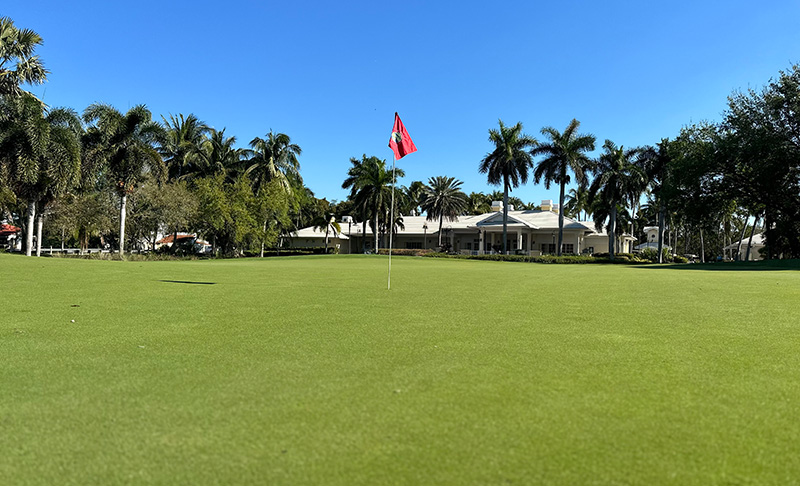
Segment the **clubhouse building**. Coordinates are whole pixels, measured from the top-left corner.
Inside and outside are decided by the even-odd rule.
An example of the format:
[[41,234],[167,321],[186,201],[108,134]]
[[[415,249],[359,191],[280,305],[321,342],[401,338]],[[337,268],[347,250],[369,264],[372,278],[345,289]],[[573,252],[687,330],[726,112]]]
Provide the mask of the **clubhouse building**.
[[[530,255],[555,254],[558,237],[558,207],[547,200],[542,203],[541,210],[514,211],[512,206],[508,213],[507,236],[508,253]],[[503,217],[502,202],[493,202],[491,212],[478,215],[460,216],[455,222],[444,221],[441,230],[442,245],[457,252],[476,255],[502,252]],[[608,236],[605,230],[597,232],[593,222],[582,222],[565,216],[563,232],[563,254],[588,254],[608,252]],[[403,228],[398,228],[393,237],[392,249],[435,249],[439,247],[439,221],[428,221],[425,216],[403,216]],[[337,234],[329,230],[328,246],[336,248],[339,253],[359,253],[375,250],[374,235],[368,222],[366,227],[346,215],[340,223],[341,232]],[[284,247],[304,248],[324,246],[325,234],[323,230],[311,227],[301,229],[283,238]],[[626,234],[618,237],[618,252],[630,252],[636,239],[630,235]],[[384,235],[379,244],[380,248],[388,248],[388,235]]]

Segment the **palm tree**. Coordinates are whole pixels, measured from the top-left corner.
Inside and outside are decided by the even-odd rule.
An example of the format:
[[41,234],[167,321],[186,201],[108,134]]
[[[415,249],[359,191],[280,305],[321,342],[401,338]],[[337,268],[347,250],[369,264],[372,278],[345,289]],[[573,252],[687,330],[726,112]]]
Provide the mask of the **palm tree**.
[[422,181],[413,181],[407,188],[403,188],[401,191],[404,197],[405,204],[401,206],[405,211],[404,212],[409,215],[414,216],[421,214],[420,206],[422,201],[425,185]]
[[658,262],[663,264],[664,228],[668,201],[671,195],[671,158],[669,154],[669,140],[663,138],[656,148],[650,147],[644,147],[640,158],[641,164],[657,207],[658,240]]
[[24,92],[19,86],[23,84],[42,84],[46,79],[48,72],[38,56],[34,55],[34,51],[37,46],[42,44],[42,38],[35,32],[28,29],[18,29],[9,17],[0,17],[0,96],[10,95],[15,96],[21,96]]
[[532,166],[533,160],[529,150],[537,146],[538,142],[533,138],[522,133],[522,124],[518,123],[512,127],[506,127],[499,119],[499,129],[489,129],[489,141],[495,144],[495,149],[484,157],[479,166],[479,172],[488,174],[488,182],[493,185],[502,184],[504,189],[503,228],[503,254],[507,252],[508,194],[510,187],[516,187],[527,182],[528,171]]
[[579,185],[577,188],[573,188],[569,190],[567,200],[564,207],[564,212],[570,217],[577,218],[580,220],[586,220],[591,213],[591,207],[588,198],[589,195],[588,186]]
[[159,140],[163,140],[164,132],[160,124],[152,120],[152,113],[143,105],[136,105],[124,114],[107,104],[92,104],[84,110],[83,120],[90,125],[87,131],[88,145],[87,158],[105,164],[108,177],[120,199],[120,230],[119,253],[124,255],[127,197],[148,172],[153,174],[157,179],[163,179],[166,171],[162,157],[155,147]]
[[622,146],[618,147],[610,140],[606,140],[603,146],[604,152],[600,155],[595,168],[596,176],[589,189],[589,200],[594,209],[593,217],[596,228],[600,231],[607,216],[609,221],[607,229],[609,240],[609,257],[613,261],[616,248],[616,240],[615,236],[617,215],[618,211],[632,192],[641,186],[641,182],[645,177],[640,167],[633,163],[634,158],[642,151],[637,148],[625,150]]
[[[387,212],[391,198],[392,171],[387,169],[385,161],[373,156],[362,155],[362,159],[350,158],[351,166],[348,172],[348,176],[342,184],[342,188],[350,190],[349,198],[353,201],[355,206],[360,212],[362,219],[364,241],[364,250],[366,250],[366,228],[367,220],[371,218],[374,234],[374,248],[377,253],[379,246],[379,223],[380,215]],[[401,169],[395,167],[395,178],[404,177],[406,173]]]
[[38,204],[39,210],[36,216],[36,256],[41,256],[42,230],[45,211],[52,202],[65,194],[79,183],[81,172],[81,137],[83,133],[83,128],[79,116],[74,110],[65,108],[57,108],[49,111],[46,118],[50,131],[46,153],[40,168],[39,186],[40,190]]
[[318,216],[315,220],[313,227],[316,230],[325,231],[325,238],[324,242],[326,255],[328,252],[329,231],[333,231],[333,235],[336,236],[341,233],[341,226],[336,220],[334,215],[327,212],[326,214]]
[[201,150],[199,154],[201,162],[198,168],[197,176],[202,177],[208,176],[220,173],[224,173],[229,181],[235,179],[235,173],[241,166],[245,159],[252,157],[252,153],[249,149],[235,148],[236,136],[228,137],[225,136],[225,129],[218,131],[211,127],[202,143]]
[[571,181],[569,171],[573,172],[579,185],[587,185],[586,173],[591,167],[591,160],[585,153],[595,150],[595,135],[577,133],[580,123],[574,118],[562,133],[552,127],[544,127],[540,132],[550,140],[546,143],[540,144],[531,151],[534,156],[545,155],[544,159],[539,162],[534,172],[534,179],[537,184],[544,179],[545,188],[549,189],[552,182],[560,185],[559,204],[559,223],[557,255],[562,255],[564,218],[565,188]]
[[249,160],[250,165],[246,171],[251,177],[256,192],[269,181],[277,179],[287,192],[291,193],[290,175],[299,177],[300,164],[297,157],[302,154],[302,149],[297,145],[292,143],[288,135],[270,131],[265,138],[255,137],[249,144],[253,151],[253,157]]
[[491,211],[491,197],[481,192],[472,192],[467,197],[467,205],[466,214],[473,215],[477,215],[487,213]]
[[186,116],[179,114],[179,116],[170,115],[169,120],[162,116],[163,123],[165,127],[165,135],[161,145],[161,153],[168,171],[168,179],[173,181],[187,178],[191,178],[199,173],[202,162],[202,147],[206,135],[210,130],[208,126],[193,114]]
[[[275,179],[289,196],[293,195],[292,180],[302,181],[299,171],[300,165],[297,157],[302,154],[302,150],[298,145],[291,142],[291,138],[287,135],[282,133],[275,133],[271,130],[266,135],[265,139],[256,136],[250,143],[253,155],[249,162],[249,166],[245,173],[250,175],[252,180],[254,193],[258,198],[262,188]],[[268,222],[265,218],[262,230],[266,233]],[[264,253],[264,241],[261,245],[261,257]]]
[[[26,201],[26,255],[30,257],[33,247],[34,224],[37,214],[37,202],[41,213],[46,205],[78,182],[81,161],[79,136],[81,128],[74,112],[64,109],[54,109],[45,114],[42,103],[31,95],[24,93],[18,97],[0,96],[0,180],[6,180],[18,200]],[[42,222],[41,217],[38,221],[39,230]],[[41,235],[37,243],[41,244]]]
[[424,194],[421,206],[422,210],[426,212],[428,221],[439,220],[439,227],[438,231],[439,235],[438,242],[440,248],[442,245],[442,228],[443,220],[453,221],[457,220],[457,217],[465,212],[468,206],[467,196],[460,189],[462,182],[452,177],[437,176],[430,178],[427,185],[424,190]]

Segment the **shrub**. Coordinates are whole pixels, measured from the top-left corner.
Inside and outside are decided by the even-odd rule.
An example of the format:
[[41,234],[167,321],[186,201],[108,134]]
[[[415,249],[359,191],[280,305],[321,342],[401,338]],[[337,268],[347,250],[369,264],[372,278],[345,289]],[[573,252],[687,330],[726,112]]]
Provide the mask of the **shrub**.
[[[658,250],[651,248],[645,248],[640,252],[639,257],[644,260],[655,263],[659,262],[658,261]],[[669,250],[663,247],[662,252],[662,261],[666,263],[672,261],[672,256]]]
[[688,263],[688,259],[684,257],[679,255],[675,255],[672,259],[673,263]]
[[[425,256],[430,253],[434,253],[434,250],[428,249],[425,250],[421,249],[392,249],[392,255],[407,256]],[[378,254],[384,255],[388,255],[388,249],[379,249]]]

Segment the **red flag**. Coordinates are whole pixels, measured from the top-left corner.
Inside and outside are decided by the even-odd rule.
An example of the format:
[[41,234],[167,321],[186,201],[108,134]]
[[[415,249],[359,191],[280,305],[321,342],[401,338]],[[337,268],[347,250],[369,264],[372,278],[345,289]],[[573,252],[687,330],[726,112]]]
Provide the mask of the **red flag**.
[[418,151],[405,128],[397,113],[395,113],[395,118],[391,137],[389,142],[389,146],[394,152],[396,161],[409,154]]

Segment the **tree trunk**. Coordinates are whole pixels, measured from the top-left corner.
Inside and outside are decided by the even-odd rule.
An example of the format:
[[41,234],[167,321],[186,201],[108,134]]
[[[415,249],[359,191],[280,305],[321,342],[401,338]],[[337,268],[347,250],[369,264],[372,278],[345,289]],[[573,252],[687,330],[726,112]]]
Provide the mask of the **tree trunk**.
[[659,209],[658,218],[658,247],[657,245],[658,253],[658,263],[663,263],[663,248],[664,226],[664,208],[660,205]]
[[[124,255],[125,233],[126,210],[127,204],[127,194],[121,195],[120,218],[119,245],[119,252],[120,256]],[[175,243],[173,241],[173,246]]]
[[748,218],[748,216],[745,216],[742,226],[742,230],[740,235],[740,239],[739,239],[735,261],[741,261],[741,246],[745,236]]
[[62,228],[61,241],[61,252],[63,253],[65,249],[65,228]]
[[[767,235],[772,225],[772,219],[771,212],[768,208],[764,213],[765,221],[765,225],[763,233],[763,240],[767,240]],[[766,247],[767,249],[766,259],[771,260],[773,255],[772,252],[772,245],[767,241]]]
[[701,252],[700,258],[701,256],[701,263],[705,263],[705,253],[704,244],[703,229],[701,226],[699,229],[700,240]]
[[613,204],[610,215],[608,228],[609,246],[609,257],[612,261],[615,259],[616,247],[615,226],[616,224],[616,217],[617,213],[616,204]]
[[34,227],[34,223],[36,212],[36,201],[33,200],[28,202],[26,216],[27,216],[26,229],[26,256],[31,256],[32,252],[33,245]]
[[507,233],[508,211],[508,176],[504,176],[504,190],[503,213],[503,239],[502,246],[504,255],[508,254],[507,247]]
[[440,250],[441,250],[442,244],[442,233],[443,217],[440,217],[439,227],[438,232],[439,237],[438,238],[438,245]]
[[367,218],[365,213],[365,218],[363,222],[362,223],[362,253],[366,253],[367,248],[366,244],[367,240],[366,236]]
[[377,255],[379,248],[379,221],[378,208],[376,208],[375,221],[375,225],[373,229],[374,233],[374,238],[375,252]]
[[266,218],[263,224],[263,231],[261,239],[260,254],[260,258],[264,257],[265,244],[264,240],[266,236],[267,225],[267,221]]
[[760,218],[760,215],[756,215],[754,222],[752,226],[749,238],[745,257],[745,261],[749,261],[750,259],[750,255],[752,244],[752,242],[755,230],[756,227]]
[[41,257],[42,234],[43,224],[43,212],[38,212],[36,216],[36,256]]
[[558,237],[557,256],[562,256],[563,238],[564,214],[565,185],[564,180],[566,176],[566,170],[562,170],[562,175],[560,187],[559,208],[558,222],[559,226]]
[[328,245],[329,229],[330,225],[327,225],[326,228],[324,244],[325,250],[325,254],[329,253],[328,252]]

